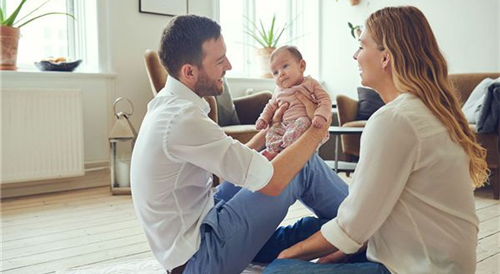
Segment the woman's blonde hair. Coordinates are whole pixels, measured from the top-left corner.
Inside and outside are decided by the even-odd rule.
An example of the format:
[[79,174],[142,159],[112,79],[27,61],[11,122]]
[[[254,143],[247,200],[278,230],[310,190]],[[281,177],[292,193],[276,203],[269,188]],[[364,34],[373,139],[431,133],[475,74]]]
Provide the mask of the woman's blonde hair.
[[398,90],[410,92],[420,98],[431,111],[446,127],[452,140],[462,146],[470,159],[469,170],[474,186],[481,187],[488,178],[489,172],[485,159],[487,151],[479,145],[462,111],[455,91],[448,78],[447,62],[442,54],[429,24],[423,13],[417,8],[409,6],[401,7],[388,7],[377,11],[370,15],[366,22],[366,28],[378,45],[388,51],[391,61],[393,80]]

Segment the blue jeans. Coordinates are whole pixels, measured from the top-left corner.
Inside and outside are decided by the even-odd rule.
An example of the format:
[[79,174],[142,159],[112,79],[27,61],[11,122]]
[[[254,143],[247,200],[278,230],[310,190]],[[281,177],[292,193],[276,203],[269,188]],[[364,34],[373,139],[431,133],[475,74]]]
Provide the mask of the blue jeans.
[[[318,155],[314,154],[281,194],[276,197],[269,196],[237,187],[227,182],[222,183],[218,188],[214,198],[217,203],[207,214],[200,227],[201,241],[198,251],[188,262],[184,272],[188,274],[203,273],[231,274],[240,273],[252,262],[272,262],[281,251],[306,238],[318,231],[323,223],[335,217],[339,206],[348,194],[348,188],[344,181],[328,167]],[[286,215],[289,208],[296,200],[300,201],[314,212],[318,218],[305,218],[293,225],[286,228],[277,228]]]
[[332,264],[318,264],[307,261],[290,259],[279,259],[281,260],[276,260],[265,268],[264,274],[300,274],[304,273],[311,274],[390,274],[390,273],[385,266],[379,263],[371,262],[344,263]]

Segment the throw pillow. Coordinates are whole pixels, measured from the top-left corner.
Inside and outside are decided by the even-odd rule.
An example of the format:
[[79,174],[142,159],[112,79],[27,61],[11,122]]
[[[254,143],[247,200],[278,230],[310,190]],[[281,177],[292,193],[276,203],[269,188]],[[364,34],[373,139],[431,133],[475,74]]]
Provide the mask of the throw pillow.
[[224,79],[224,90],[222,94],[218,96],[215,96],[217,108],[218,124],[221,126],[235,125],[239,125],[240,123],[239,119],[236,112],[229,87],[225,78]]
[[368,120],[372,114],[385,104],[377,92],[369,88],[359,87],[357,88],[358,96],[358,109],[357,116],[356,120]]
[[483,102],[489,86],[496,81],[500,81],[500,78],[495,80],[490,78],[485,78],[476,86],[463,106],[462,110],[469,124],[476,124],[478,115],[477,113],[481,106],[482,102]]

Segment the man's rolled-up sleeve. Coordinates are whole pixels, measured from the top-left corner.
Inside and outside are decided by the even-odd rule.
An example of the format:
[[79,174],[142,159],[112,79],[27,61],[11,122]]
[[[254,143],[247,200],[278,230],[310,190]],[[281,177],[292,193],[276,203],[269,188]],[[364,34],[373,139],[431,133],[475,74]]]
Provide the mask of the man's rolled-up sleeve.
[[263,188],[270,180],[273,174],[273,165],[264,157],[258,153],[254,153],[248,171],[245,182],[242,186],[243,186],[251,191],[257,191]]

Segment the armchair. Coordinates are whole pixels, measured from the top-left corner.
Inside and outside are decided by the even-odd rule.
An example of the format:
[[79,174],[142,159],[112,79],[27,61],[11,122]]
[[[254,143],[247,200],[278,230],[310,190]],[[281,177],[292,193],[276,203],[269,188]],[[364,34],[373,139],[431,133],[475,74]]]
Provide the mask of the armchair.
[[[485,134],[476,134],[477,141],[487,150],[487,161],[488,167],[491,171],[491,175],[489,181],[493,188],[493,195],[495,199],[499,199],[500,195],[500,157],[499,152],[500,148],[500,120],[496,132]],[[500,77],[500,73],[468,73],[466,74],[450,74],[449,77],[462,103],[466,101],[475,87],[484,79],[489,77],[494,79]],[[367,121],[356,121],[358,109],[358,102],[355,100],[343,95],[339,95],[336,99],[337,103],[339,122],[340,126],[351,127],[364,127]],[[352,135],[341,135],[342,150],[348,157],[359,156],[360,136]],[[476,132],[474,124],[469,126]]]
[[[255,123],[260,114],[263,110],[265,106],[272,96],[271,91],[264,91],[258,93],[233,99],[238,118],[242,125],[222,126],[227,135],[243,143],[247,142],[258,132],[255,128]],[[157,52],[152,50],[146,50],[144,56],[144,60],[153,95],[156,96],[165,85],[168,73],[160,62]],[[218,122],[217,113],[217,106],[215,98],[213,96],[205,97],[203,98],[209,103],[211,110],[208,116],[214,121]]]

